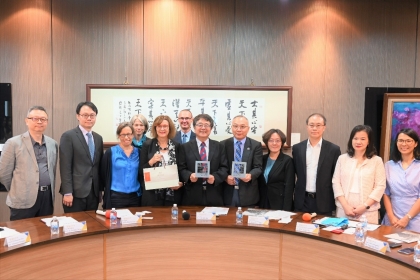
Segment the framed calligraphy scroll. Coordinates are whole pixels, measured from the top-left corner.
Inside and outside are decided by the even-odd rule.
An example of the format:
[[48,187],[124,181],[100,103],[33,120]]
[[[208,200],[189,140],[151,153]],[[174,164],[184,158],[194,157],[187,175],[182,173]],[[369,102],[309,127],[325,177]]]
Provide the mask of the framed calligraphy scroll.
[[179,126],[177,120],[178,112],[184,109],[189,109],[194,116],[203,113],[210,115],[216,122],[209,138],[219,141],[232,137],[231,120],[238,115],[243,115],[248,118],[250,126],[248,137],[261,142],[263,133],[272,128],[281,129],[287,136],[286,146],[290,146],[292,110],[292,87],[236,87],[214,86],[152,86],[130,85],[103,85],[87,84],[86,89],[86,99],[93,102],[98,108],[98,117],[94,129],[98,133],[102,135],[106,147],[117,144],[116,129],[119,123],[130,120],[133,115],[140,114],[144,115],[151,126],[155,118],[160,115],[167,115],[172,118],[178,130]]
[[390,154],[395,142],[395,137],[400,130],[404,128],[410,128],[414,130],[420,135],[420,93],[397,94],[391,93],[386,93],[384,99],[381,138],[381,144],[380,155],[385,163],[390,159]]

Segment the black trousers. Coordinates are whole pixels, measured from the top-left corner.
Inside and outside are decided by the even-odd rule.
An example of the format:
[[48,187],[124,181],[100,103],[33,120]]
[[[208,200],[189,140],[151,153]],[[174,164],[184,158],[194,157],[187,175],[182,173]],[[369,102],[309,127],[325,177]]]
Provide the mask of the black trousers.
[[131,193],[124,193],[113,191],[111,189],[110,194],[111,204],[111,208],[120,208],[135,207],[139,207],[141,204],[141,196],[137,196],[137,192]]
[[53,214],[53,206],[51,189],[46,191],[42,191],[38,190],[37,198],[35,204],[30,208],[24,209],[10,208],[10,219],[11,221],[29,218],[43,216],[48,216]]
[[98,209],[99,199],[94,193],[93,189],[93,185],[90,192],[88,196],[84,198],[80,198],[73,196],[73,202],[71,207],[69,207],[65,205],[63,205],[64,212],[67,213],[95,210],[95,211]]
[[314,198],[309,196],[305,195],[304,205],[303,209],[299,210],[295,210],[301,212],[313,213],[314,212],[321,215],[331,216],[332,215],[332,211],[330,212],[319,212],[317,206],[317,202],[315,196]]

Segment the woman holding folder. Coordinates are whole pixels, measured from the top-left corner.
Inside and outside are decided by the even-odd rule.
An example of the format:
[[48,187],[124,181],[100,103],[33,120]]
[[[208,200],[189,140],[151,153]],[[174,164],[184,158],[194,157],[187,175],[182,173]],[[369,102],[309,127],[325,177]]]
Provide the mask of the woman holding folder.
[[[153,138],[144,143],[141,153],[141,161],[142,168],[161,167],[165,165],[172,165],[177,164],[180,144],[170,140],[175,137],[176,132],[174,124],[170,117],[165,115],[160,115],[154,121],[150,133]],[[146,185],[142,184],[143,191],[142,202],[142,206],[162,206],[167,205],[180,204],[182,200],[183,183],[179,182],[177,186],[168,186],[167,188],[148,190],[145,189]]]

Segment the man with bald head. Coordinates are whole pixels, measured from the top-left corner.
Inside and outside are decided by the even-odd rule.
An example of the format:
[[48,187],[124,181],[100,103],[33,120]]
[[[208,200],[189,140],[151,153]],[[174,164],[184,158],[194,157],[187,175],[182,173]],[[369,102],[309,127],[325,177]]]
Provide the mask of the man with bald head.
[[[249,129],[249,123],[247,118],[241,114],[233,118],[231,127],[234,136],[221,142],[224,146],[228,161],[229,174],[224,183],[224,204],[227,206],[241,206],[243,207],[254,206],[258,203],[259,199],[258,178],[262,172],[262,168],[263,156],[261,143],[252,139],[247,136]],[[246,174],[244,178],[234,178],[232,175],[232,162],[246,162]]]
[[178,131],[173,139],[173,141],[183,144],[192,140],[195,140],[196,135],[195,134],[191,129],[191,125],[193,121],[193,116],[190,110],[188,109],[184,109],[179,112],[178,117],[178,122],[180,126],[180,131]]

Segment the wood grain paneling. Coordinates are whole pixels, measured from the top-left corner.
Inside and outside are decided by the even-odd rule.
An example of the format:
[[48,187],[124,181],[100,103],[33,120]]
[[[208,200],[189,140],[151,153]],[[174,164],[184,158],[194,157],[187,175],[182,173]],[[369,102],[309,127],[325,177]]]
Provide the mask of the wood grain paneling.
[[[1,262],[0,279],[4,280],[13,279],[104,279],[103,266],[104,251],[103,250],[103,235],[97,235],[81,238],[73,239],[35,247],[27,248],[24,250],[13,252],[1,257]],[[80,266],[81,260],[86,260],[86,265]],[[56,262],[57,258],[61,262]]]
[[[258,230],[249,230],[214,228],[210,229],[206,228],[169,228],[165,229],[151,229],[107,234],[106,250],[107,254],[106,264],[107,270],[106,279],[121,279],[121,274],[126,279],[136,279],[140,277],[144,279],[272,279],[279,279],[279,251],[280,241],[279,234],[275,232],[266,232]],[[140,267],[145,267],[144,271]]]
[[406,267],[370,254],[353,249],[305,237],[283,234],[281,257],[282,261],[282,273],[279,278],[282,279],[308,279],[308,275],[312,275],[311,279],[404,279],[418,279],[419,273],[411,269]]
[[145,9],[144,20],[145,24],[144,33],[144,83],[151,85],[233,85],[234,66],[235,9],[233,0],[205,0],[201,1],[193,0],[152,1],[144,0]]

